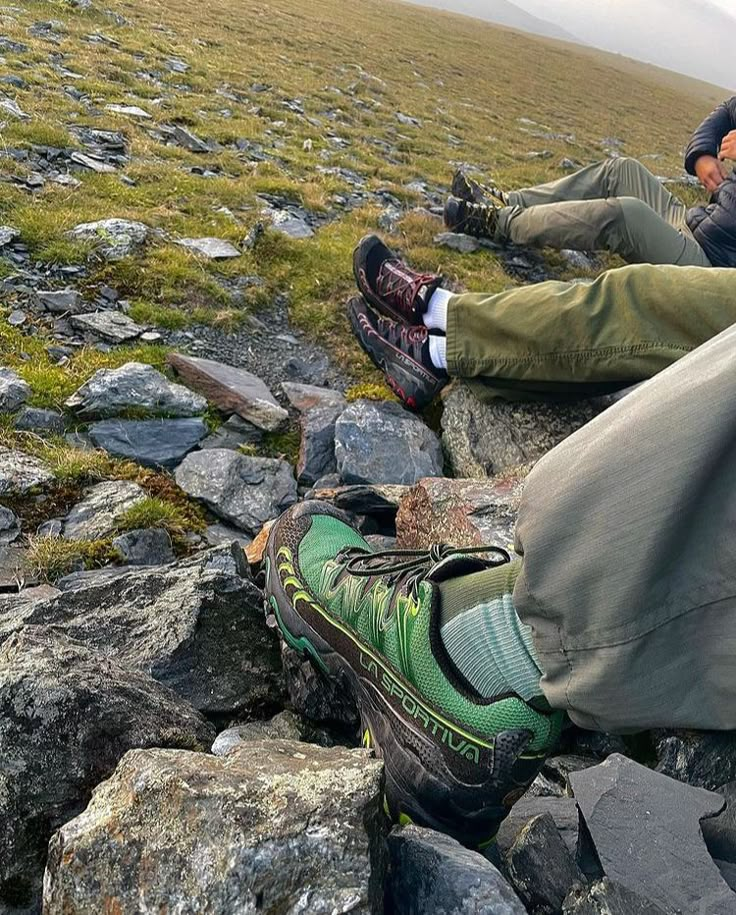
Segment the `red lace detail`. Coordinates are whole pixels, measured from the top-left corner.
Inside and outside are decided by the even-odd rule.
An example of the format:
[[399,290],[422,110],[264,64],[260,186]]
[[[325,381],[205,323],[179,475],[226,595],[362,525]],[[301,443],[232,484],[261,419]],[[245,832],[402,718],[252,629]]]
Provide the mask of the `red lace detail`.
[[376,283],[376,290],[379,295],[399,310],[412,315],[415,311],[415,303],[422,287],[436,283],[437,277],[431,274],[418,274],[412,271],[399,261],[393,260],[387,260],[382,265]]

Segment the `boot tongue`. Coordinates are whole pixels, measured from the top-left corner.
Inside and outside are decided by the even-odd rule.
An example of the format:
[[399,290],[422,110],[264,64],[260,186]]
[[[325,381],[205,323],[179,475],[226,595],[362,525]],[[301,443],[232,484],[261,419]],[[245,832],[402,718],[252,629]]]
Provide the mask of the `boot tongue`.
[[425,580],[437,584],[452,578],[483,571],[489,567],[489,563],[478,556],[460,554],[447,557],[432,567],[428,574],[424,576]]

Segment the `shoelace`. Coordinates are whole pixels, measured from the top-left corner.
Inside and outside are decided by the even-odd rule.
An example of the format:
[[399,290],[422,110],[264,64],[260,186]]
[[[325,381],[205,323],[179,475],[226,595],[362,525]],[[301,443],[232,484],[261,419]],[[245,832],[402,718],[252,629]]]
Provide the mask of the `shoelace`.
[[393,299],[402,310],[409,312],[414,311],[414,303],[422,287],[436,282],[436,277],[431,274],[416,274],[406,269],[400,261],[393,261],[387,260],[381,267],[376,283],[378,294],[387,299]]
[[357,547],[347,548],[341,555],[346,561],[344,567],[345,572],[356,577],[369,578],[376,575],[388,575],[398,584],[403,578],[416,594],[416,589],[419,583],[436,565],[445,560],[457,556],[484,554],[498,558],[488,558],[488,565],[492,567],[503,565],[511,561],[509,553],[501,547],[487,545],[468,548],[457,548],[442,544],[432,546],[429,550],[388,550],[376,552],[369,552]]

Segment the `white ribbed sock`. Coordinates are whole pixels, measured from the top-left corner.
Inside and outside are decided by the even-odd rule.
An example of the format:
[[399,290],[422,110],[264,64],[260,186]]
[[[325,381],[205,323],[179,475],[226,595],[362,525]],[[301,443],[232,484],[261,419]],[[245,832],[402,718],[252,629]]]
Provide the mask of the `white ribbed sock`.
[[438,335],[429,335],[429,350],[430,358],[435,368],[447,371],[446,342],[446,337]]
[[438,288],[432,295],[429,301],[423,320],[426,327],[442,331],[446,331],[447,327],[447,313],[449,301],[453,294],[444,289]]

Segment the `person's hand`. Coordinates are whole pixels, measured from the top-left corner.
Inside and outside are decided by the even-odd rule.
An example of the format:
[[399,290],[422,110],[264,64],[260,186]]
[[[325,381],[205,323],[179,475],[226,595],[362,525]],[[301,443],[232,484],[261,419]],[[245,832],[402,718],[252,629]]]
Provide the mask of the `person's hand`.
[[721,148],[719,153],[719,157],[721,160],[726,159],[736,160],[736,130],[733,130],[726,135],[721,144]]
[[[713,193],[727,177],[727,171],[725,166],[718,158],[708,155],[703,155],[696,161],[695,170],[697,176],[701,183],[708,192]],[[736,131],[733,131],[734,139],[736,142]]]

